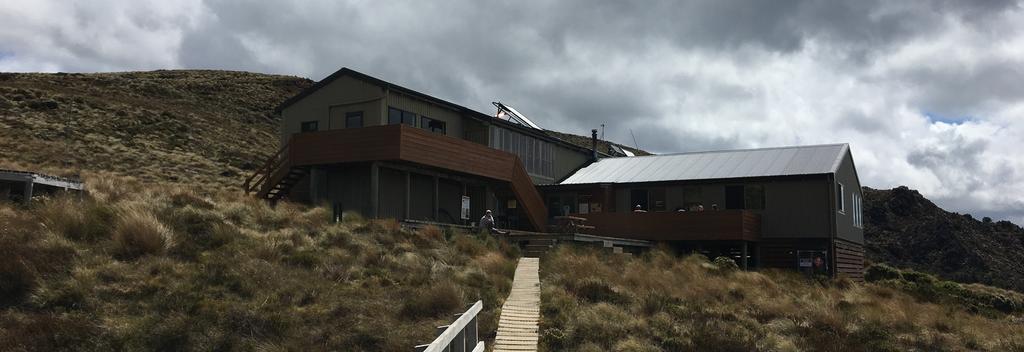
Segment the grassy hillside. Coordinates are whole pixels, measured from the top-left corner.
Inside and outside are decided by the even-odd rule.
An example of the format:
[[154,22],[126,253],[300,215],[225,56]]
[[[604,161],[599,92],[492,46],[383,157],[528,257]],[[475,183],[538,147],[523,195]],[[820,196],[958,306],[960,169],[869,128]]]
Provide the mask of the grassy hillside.
[[22,164],[63,173],[91,172],[113,172],[152,181],[169,181],[192,185],[238,185],[242,176],[260,160],[278,148],[276,135],[279,118],[274,116],[273,109],[280,102],[312,84],[309,80],[292,77],[228,71],[154,71],[121,73],[67,74],[0,73],[0,167],[17,167]]
[[0,350],[5,351],[180,351],[242,350],[281,351],[337,350],[400,351],[433,339],[434,327],[448,323],[472,301],[485,301],[479,329],[486,334],[496,330],[496,311],[510,288],[517,250],[493,241],[429,228],[418,232],[403,230],[393,221],[366,221],[353,216],[338,224],[328,223],[328,210],[284,204],[272,209],[264,202],[232,194],[202,195],[183,187],[153,185],[105,177],[89,179],[92,194],[83,198],[45,199],[28,209],[0,203]]
[[[0,167],[26,168],[60,174],[84,174],[91,193],[83,198],[42,199],[30,208],[0,203],[0,350],[402,350],[431,339],[433,328],[477,298],[486,301],[480,330],[493,334],[496,311],[509,288],[517,250],[491,240],[430,229],[418,232],[402,230],[393,222],[348,218],[341,224],[328,223],[327,210],[284,203],[275,208],[240,195],[237,186],[256,161],[276,148],[277,119],[271,108],[312,82],[299,78],[224,71],[160,71],[100,74],[0,74]],[[1024,350],[1020,294],[983,286],[949,283],[924,274],[876,266],[869,275],[874,283],[812,282],[783,272],[743,273],[723,269],[698,257],[678,258],[659,250],[634,259],[565,247],[543,260],[544,314],[542,345],[548,350],[718,350]],[[900,189],[865,193],[869,258],[965,281],[1020,288],[1019,226],[975,220],[942,211],[915,192]]]
[[929,275],[913,272],[900,272],[884,266],[868,272],[873,283],[861,285],[843,281],[813,281],[788,272],[739,272],[731,260],[724,258],[711,262],[700,256],[680,258],[664,250],[655,250],[639,257],[625,257],[595,250],[561,247],[541,261],[542,303],[541,345],[547,351],[990,351],[1024,351],[1024,295],[1010,291],[938,281]]

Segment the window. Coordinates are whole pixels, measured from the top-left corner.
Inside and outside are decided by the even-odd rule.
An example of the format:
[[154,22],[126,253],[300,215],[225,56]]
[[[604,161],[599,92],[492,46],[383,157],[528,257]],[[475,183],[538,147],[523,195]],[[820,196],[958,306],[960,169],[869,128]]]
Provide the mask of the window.
[[761,185],[736,185],[734,186],[726,186],[725,190],[726,194],[726,200],[725,209],[763,210],[765,207],[765,202],[764,187]]
[[318,121],[306,121],[301,123],[301,132],[313,132],[318,131]]
[[725,209],[744,209],[744,188],[741,184],[736,186],[725,186]]
[[430,118],[426,116],[420,116],[420,127],[429,131],[442,134],[446,134],[446,122]]
[[545,177],[553,177],[554,173],[554,148],[550,143],[534,137],[512,131],[504,128],[492,127],[490,145],[493,148],[501,150],[517,155],[520,159],[530,175]]
[[651,207],[650,211],[666,211],[667,206],[666,201],[666,189],[654,189],[649,191],[650,201]]
[[696,211],[698,206],[702,204],[702,188],[699,186],[688,186],[683,188],[683,202],[684,208],[690,211]]
[[760,185],[744,185],[744,209],[753,210],[761,210],[765,209],[765,193],[764,186]]
[[391,107],[389,109],[388,124],[404,124],[415,127],[416,125],[416,114],[406,111]]
[[363,127],[363,111],[356,111],[354,112],[350,112],[346,113],[345,120],[345,128],[356,128]]
[[853,226],[857,228],[863,228],[862,215],[862,197],[858,194],[854,193],[851,198],[852,202],[853,209]]
[[631,191],[630,201],[631,199],[630,207],[628,211],[632,211],[639,205],[641,210],[649,210],[648,195],[648,191],[644,189],[635,189]]
[[844,187],[841,183],[837,183],[837,187],[836,191],[837,193],[836,198],[838,203],[837,208],[838,212],[845,213],[845,198]]

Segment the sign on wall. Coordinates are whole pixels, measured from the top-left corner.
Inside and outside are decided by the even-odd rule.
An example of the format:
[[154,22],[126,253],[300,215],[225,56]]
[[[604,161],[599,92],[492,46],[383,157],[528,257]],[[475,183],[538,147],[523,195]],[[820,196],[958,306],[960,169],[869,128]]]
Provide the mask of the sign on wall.
[[461,219],[466,220],[470,219],[470,197],[468,196],[462,196],[461,209]]

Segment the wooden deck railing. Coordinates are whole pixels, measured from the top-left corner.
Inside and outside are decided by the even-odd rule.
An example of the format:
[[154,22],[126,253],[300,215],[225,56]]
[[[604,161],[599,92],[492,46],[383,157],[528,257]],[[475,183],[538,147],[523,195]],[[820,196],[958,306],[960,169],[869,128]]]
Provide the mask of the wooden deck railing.
[[690,212],[611,212],[580,214],[573,214],[572,216],[587,218],[586,224],[595,228],[580,232],[596,235],[621,238],[663,241],[684,240],[740,240],[755,241],[761,236],[761,215],[745,210],[720,210],[718,211]]
[[254,171],[254,172],[243,184],[243,189],[246,194],[258,193],[269,185],[275,177],[280,174],[282,169],[288,167],[288,157],[289,143],[287,143],[275,153],[268,157],[262,166]]
[[482,301],[477,301],[464,313],[458,314],[458,318],[452,324],[444,326],[438,327],[440,332],[437,338],[428,344],[415,346],[414,349],[417,352],[439,352],[443,351],[460,352],[482,352],[486,349],[484,342],[479,340],[477,316],[482,309]]
[[510,183],[513,192],[521,204],[531,225],[539,231],[546,231],[547,210],[542,197],[533,184],[522,163],[516,155],[465,140],[441,135],[405,125],[387,125],[296,134],[292,136],[287,158],[291,167],[297,167],[338,163],[374,161],[404,161]]

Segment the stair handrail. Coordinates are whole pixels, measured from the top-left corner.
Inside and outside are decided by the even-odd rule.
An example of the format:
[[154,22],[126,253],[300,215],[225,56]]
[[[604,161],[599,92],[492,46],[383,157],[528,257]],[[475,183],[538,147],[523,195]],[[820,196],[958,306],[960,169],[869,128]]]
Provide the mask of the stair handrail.
[[263,166],[255,170],[253,174],[246,179],[242,186],[243,189],[247,195],[259,189],[264,182],[282,165],[287,158],[287,154],[290,144],[290,138],[277,152],[268,157]]

